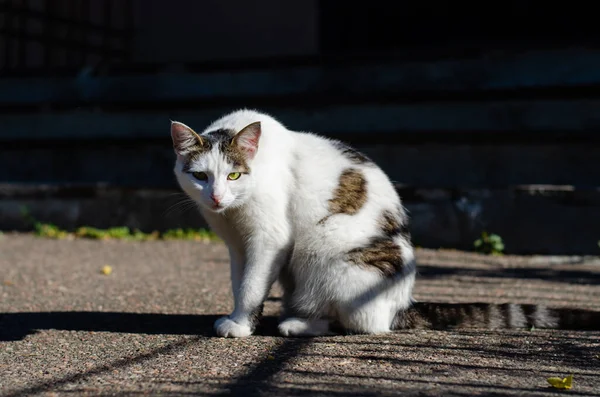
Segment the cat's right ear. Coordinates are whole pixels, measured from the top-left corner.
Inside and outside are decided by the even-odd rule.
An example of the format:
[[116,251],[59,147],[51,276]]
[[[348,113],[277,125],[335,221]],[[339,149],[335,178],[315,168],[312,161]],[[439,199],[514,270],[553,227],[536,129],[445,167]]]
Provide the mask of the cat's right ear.
[[175,121],[171,121],[171,135],[173,143],[173,147],[176,154],[180,156],[183,156],[190,152],[193,148],[198,146],[202,147],[204,143],[202,138],[195,132],[189,127],[182,123]]

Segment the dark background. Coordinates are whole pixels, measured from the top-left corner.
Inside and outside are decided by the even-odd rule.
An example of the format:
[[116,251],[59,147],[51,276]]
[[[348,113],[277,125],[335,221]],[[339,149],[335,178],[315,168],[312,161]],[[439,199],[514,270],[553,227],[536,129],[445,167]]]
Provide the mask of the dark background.
[[203,225],[197,214],[167,213],[171,193],[178,191],[172,173],[173,155],[168,131],[169,119],[177,119],[198,129],[222,114],[240,107],[261,108],[284,122],[290,129],[315,131],[353,144],[377,161],[396,183],[412,216],[412,231],[416,244],[469,249],[483,229],[502,234],[510,253],[597,253],[600,236],[600,47],[600,32],[593,7],[585,3],[494,1],[476,4],[446,1],[400,2],[373,0],[368,2],[244,0],[0,0],[0,230],[25,229],[19,210],[25,204],[37,218],[71,228],[84,224],[102,226],[126,225],[146,229]]

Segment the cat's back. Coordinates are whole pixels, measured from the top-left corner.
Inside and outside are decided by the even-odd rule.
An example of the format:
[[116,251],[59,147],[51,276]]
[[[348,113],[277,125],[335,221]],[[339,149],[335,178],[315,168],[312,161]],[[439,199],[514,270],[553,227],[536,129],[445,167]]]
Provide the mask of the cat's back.
[[394,200],[397,195],[389,179],[382,169],[372,160],[361,152],[342,142],[311,133],[296,132],[294,149],[296,174],[299,190],[307,189],[305,195],[331,195],[336,189],[357,191],[362,184],[366,193],[369,189],[372,193],[385,194],[391,194],[390,200]]
[[404,216],[399,197],[390,180],[380,167],[365,155],[345,144],[310,133],[297,133],[296,137],[294,174],[296,183],[293,199],[294,217],[301,241],[322,246],[330,239],[335,240],[335,246],[342,248],[346,243],[349,247],[372,236],[380,226],[381,220],[389,213],[398,213],[399,218]]

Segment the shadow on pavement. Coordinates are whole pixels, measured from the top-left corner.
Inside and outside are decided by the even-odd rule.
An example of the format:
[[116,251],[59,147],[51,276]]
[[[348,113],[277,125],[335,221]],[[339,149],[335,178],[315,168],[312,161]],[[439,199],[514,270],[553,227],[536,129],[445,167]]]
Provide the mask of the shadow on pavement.
[[[594,350],[584,347],[596,341],[579,332],[573,338],[564,334],[561,340],[548,342],[549,334],[530,332],[530,336],[523,337],[523,330],[516,334],[528,342],[523,345],[503,345],[501,339],[493,346],[474,344],[472,338],[452,339],[452,346],[446,345],[403,343],[403,339],[386,340],[385,349],[380,341],[364,338],[349,340],[340,339],[286,338],[270,353],[276,360],[267,356],[251,365],[242,375],[222,385],[220,395],[258,396],[263,395],[305,395],[370,396],[381,395],[371,386],[361,384],[361,379],[371,379],[374,374],[362,375],[345,373],[337,367],[328,367],[319,371],[310,367],[296,368],[290,364],[297,358],[311,363],[312,357],[330,362],[349,358],[367,363],[384,363],[391,368],[425,368],[432,371],[488,371],[510,377],[513,369],[516,376],[522,373],[522,369],[514,369],[510,363],[534,360],[542,351],[553,359],[556,364],[574,368],[586,370],[577,374],[583,378],[598,367],[593,362]],[[0,340],[16,340],[43,329],[150,334],[199,335],[195,338],[187,338],[138,356],[118,359],[77,373],[50,380],[44,380],[8,395],[12,397],[35,394],[60,389],[67,384],[82,382],[90,377],[154,359],[158,355],[182,351],[207,336],[213,336],[212,325],[219,315],[194,315],[100,312],[35,312],[31,313],[0,313]],[[521,394],[534,389],[480,383],[452,381],[441,378],[436,381],[439,387],[465,388],[464,394],[454,390],[450,395],[477,395],[484,390],[490,395],[490,387],[501,393]],[[170,395],[198,394],[207,379],[184,381],[166,380],[188,389]],[[277,317],[265,316],[257,333],[261,335],[275,334]],[[409,382],[412,386],[402,385],[410,395],[426,395],[418,385],[432,381],[413,377]],[[310,347],[322,343],[328,346],[333,342],[339,345],[355,344],[357,348],[332,351]],[[483,362],[463,363],[444,360],[457,356],[463,357],[466,353]],[[375,377],[383,382],[401,382],[403,377],[384,373]],[[410,357],[410,350],[429,350],[428,359]],[[493,331],[458,331],[452,335],[473,336]],[[487,364],[486,359],[505,357],[507,365]],[[278,378],[286,374],[297,377],[282,383]],[[575,343],[577,337],[583,338],[581,343]],[[122,395],[132,395],[131,390]]]
[[595,272],[580,270],[561,270],[550,267],[544,268],[507,268],[499,270],[497,268],[491,269],[472,269],[461,267],[452,267],[433,265],[419,265],[417,268],[419,278],[424,279],[434,279],[440,277],[445,277],[454,275],[487,278],[503,278],[526,279],[535,279],[574,284],[589,285],[600,285],[600,272]]
[[4,397],[17,397],[34,395],[61,387],[63,385],[68,383],[81,381],[91,376],[100,374],[121,368],[124,368],[137,363],[141,363],[150,360],[159,355],[182,349],[186,346],[197,341],[198,337],[186,340],[171,343],[166,346],[158,348],[148,353],[141,354],[133,358],[124,358],[118,359],[107,364],[97,366],[87,370],[66,376],[62,378],[38,382],[33,385],[14,392],[9,394],[5,394]]
[[[146,334],[163,334],[182,335],[215,336],[213,329],[213,323],[222,315],[196,315],[148,313],[100,312],[79,312],[36,312],[0,313],[0,341],[13,341],[22,339],[28,335],[44,329],[79,331],[112,332]],[[256,335],[271,336],[277,336],[277,318],[273,316],[264,316],[261,321],[256,331]]]
[[[50,329],[76,331],[112,332],[148,334],[166,334],[208,336],[214,336],[213,324],[221,315],[190,315],[102,312],[32,312],[28,313],[0,313],[0,341],[11,341],[23,339],[28,335],[43,329]],[[288,338],[271,353],[278,357],[277,361],[266,358],[252,366],[244,376],[234,380],[225,387],[228,395],[257,396],[261,394],[259,386],[266,387],[273,376],[281,371],[287,362],[297,356],[302,349],[311,342],[309,338]],[[198,337],[175,342],[151,352],[131,358],[124,358],[75,374],[63,378],[40,382],[34,385],[8,395],[12,397],[34,394],[58,388],[65,384],[80,381],[88,377],[149,360],[160,354],[182,349],[188,345],[197,342]],[[255,334],[266,336],[276,335],[277,316],[264,316]]]

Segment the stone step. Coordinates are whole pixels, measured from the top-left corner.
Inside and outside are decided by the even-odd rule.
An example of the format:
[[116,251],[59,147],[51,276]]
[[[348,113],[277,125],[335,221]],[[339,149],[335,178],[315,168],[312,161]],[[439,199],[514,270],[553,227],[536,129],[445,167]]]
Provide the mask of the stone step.
[[[499,189],[422,188],[398,184],[398,189],[411,216],[410,230],[415,244],[427,248],[441,248],[472,249],[473,243],[483,231],[499,234],[503,239],[508,254],[600,255],[600,189],[583,190],[568,186],[530,185]],[[206,227],[205,223],[193,207],[185,204],[183,195],[177,189],[131,189],[119,187],[83,185],[0,185],[0,230],[28,230],[32,228],[20,211],[25,207],[33,217],[42,222],[54,223],[63,228],[72,229],[82,225],[106,228],[113,226],[126,226],[147,231],[186,227]]]
[[393,57],[357,59],[352,58],[296,60],[279,66],[270,59],[262,64],[240,66],[240,60],[217,66],[188,64],[172,65],[139,66],[134,70],[109,73],[86,68],[75,76],[52,77],[34,76],[0,79],[0,111],[5,107],[37,108],[43,106],[63,108],[75,108],[83,106],[142,107],[158,104],[163,107],[187,101],[213,103],[217,101],[268,98],[310,97],[312,101],[323,97],[342,98],[370,95],[402,97],[412,100],[421,95],[429,97],[441,94],[446,97],[494,92],[510,92],[513,96],[523,90],[559,87],[562,97],[566,88],[596,87],[600,86],[600,50],[574,48],[570,49],[517,52],[497,52],[468,57],[456,55],[451,59],[431,61],[412,61]]
[[[531,184],[556,185],[572,185],[578,188],[590,189],[600,186],[600,143],[564,140],[549,136],[540,136],[544,142],[520,142],[460,140],[438,142],[427,140],[423,142],[400,139],[393,141],[374,134],[364,139],[343,139],[370,157],[397,183],[430,188],[443,187],[500,188],[509,186]],[[171,189],[176,187],[172,169],[175,158],[167,124],[163,125],[164,135],[161,139],[115,140],[91,140],[83,142],[76,140],[31,141],[8,144],[0,143],[0,183],[61,184],[87,184],[104,183],[112,186]]]

